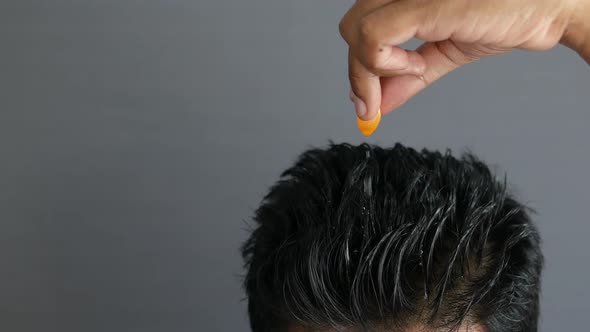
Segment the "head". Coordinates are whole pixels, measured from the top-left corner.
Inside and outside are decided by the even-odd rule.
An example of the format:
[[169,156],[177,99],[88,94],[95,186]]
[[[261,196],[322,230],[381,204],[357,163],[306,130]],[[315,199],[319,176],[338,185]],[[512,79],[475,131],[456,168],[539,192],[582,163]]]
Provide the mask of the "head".
[[543,261],[539,245],[539,236],[528,215],[528,209],[517,201],[506,188],[506,180],[499,181],[485,164],[468,152],[457,159],[450,152],[418,151],[399,144],[387,149],[366,145],[354,146],[342,144],[304,152],[271,189],[256,212],[254,228],[243,249],[247,272],[245,281],[252,332],[371,331],[396,332],[425,331],[536,332],[539,309],[540,275]]

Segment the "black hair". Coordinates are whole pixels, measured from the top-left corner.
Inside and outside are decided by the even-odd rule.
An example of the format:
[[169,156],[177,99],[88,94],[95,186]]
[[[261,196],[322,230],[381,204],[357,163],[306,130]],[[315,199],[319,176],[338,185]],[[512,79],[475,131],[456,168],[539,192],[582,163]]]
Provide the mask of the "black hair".
[[426,150],[418,151],[399,144],[387,149],[369,145],[330,144],[326,149],[314,149],[304,152],[292,167],[288,168],[266,196],[254,215],[255,226],[242,251],[247,271],[244,282],[252,332],[287,331],[289,326],[334,329],[353,327],[370,331],[385,326],[392,331],[402,330],[413,323],[453,332],[462,324],[477,323],[489,332],[536,332],[539,312],[540,277],[543,263],[538,232],[529,217],[530,209],[518,202],[507,189],[505,177],[500,181],[485,164],[469,152],[456,159],[448,149],[445,153]]

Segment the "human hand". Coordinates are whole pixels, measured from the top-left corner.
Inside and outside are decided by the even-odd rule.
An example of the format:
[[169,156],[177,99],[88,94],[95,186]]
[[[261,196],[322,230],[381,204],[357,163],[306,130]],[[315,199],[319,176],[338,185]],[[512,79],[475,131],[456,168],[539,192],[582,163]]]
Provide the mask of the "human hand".
[[[371,0],[358,0],[340,22],[340,32],[349,46],[349,75],[351,86],[351,98],[355,105],[360,126],[366,121],[379,118],[381,114],[389,113],[423,89],[454,69],[482,58],[507,53],[514,49],[537,50],[547,50],[561,42],[581,54],[590,64],[590,0]],[[398,46],[414,37],[423,40],[424,44],[414,51],[404,50]]]

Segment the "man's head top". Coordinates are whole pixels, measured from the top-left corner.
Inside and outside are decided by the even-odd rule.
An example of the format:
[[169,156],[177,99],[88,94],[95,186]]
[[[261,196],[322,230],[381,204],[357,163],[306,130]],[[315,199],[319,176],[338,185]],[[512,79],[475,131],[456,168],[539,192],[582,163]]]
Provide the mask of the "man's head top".
[[343,144],[305,152],[271,189],[255,214],[256,225],[243,250],[247,271],[245,282],[251,326],[254,332],[337,331],[453,331],[536,332],[539,307],[540,275],[543,261],[539,246],[539,236],[524,207],[506,191],[505,181],[498,181],[486,165],[468,153],[456,159],[448,152],[417,151],[398,144],[388,150],[368,145],[354,146]]

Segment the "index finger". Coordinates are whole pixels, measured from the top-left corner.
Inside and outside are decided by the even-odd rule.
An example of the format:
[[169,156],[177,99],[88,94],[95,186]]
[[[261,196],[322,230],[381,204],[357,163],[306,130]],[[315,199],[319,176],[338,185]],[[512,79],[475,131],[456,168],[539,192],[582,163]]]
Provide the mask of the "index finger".
[[359,118],[365,121],[375,118],[379,110],[381,103],[381,85],[379,76],[378,76],[370,71],[353,55],[351,50],[349,50],[349,78],[352,90],[351,97],[352,100],[355,104],[356,111]]

